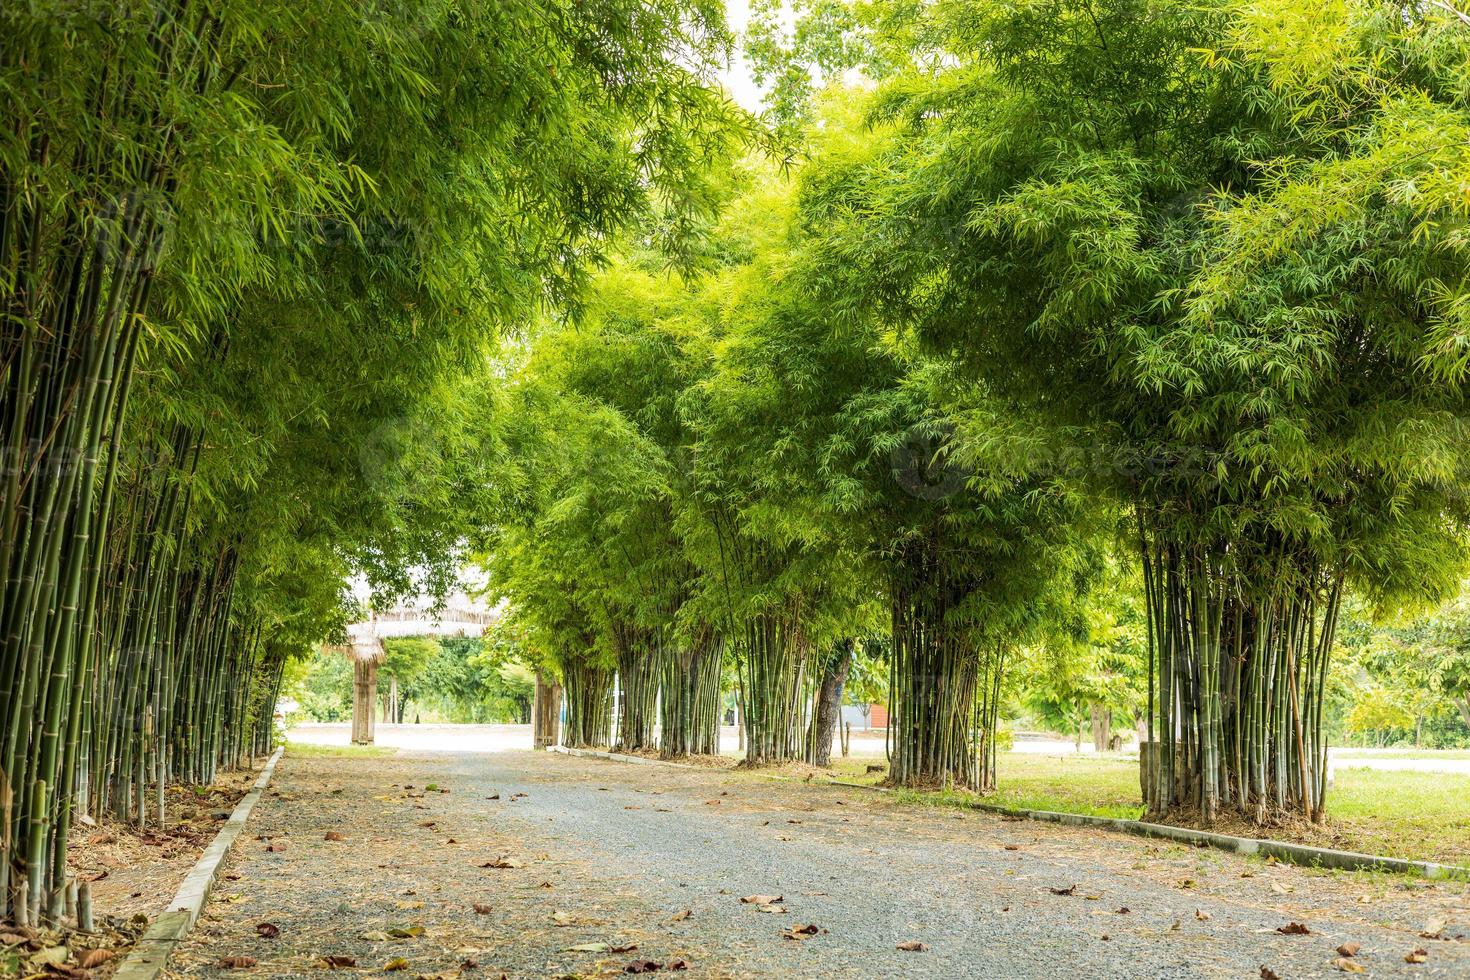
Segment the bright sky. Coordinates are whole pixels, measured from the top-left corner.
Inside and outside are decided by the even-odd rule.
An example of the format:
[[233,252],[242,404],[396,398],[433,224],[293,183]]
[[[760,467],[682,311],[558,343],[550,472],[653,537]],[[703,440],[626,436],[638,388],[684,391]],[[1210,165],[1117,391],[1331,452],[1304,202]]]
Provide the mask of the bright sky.
[[[749,111],[755,112],[761,109],[761,92],[751,77],[749,68],[742,51],[738,50],[735,61],[728,69],[720,73],[720,80],[725,84],[734,100]],[[742,34],[749,18],[749,0],[726,0],[727,18],[730,29],[738,36]]]

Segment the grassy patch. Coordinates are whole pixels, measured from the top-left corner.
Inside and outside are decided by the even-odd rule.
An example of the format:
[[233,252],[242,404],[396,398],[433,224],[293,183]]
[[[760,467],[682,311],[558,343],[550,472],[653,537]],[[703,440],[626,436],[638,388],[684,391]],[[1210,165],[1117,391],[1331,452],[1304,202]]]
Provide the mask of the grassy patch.
[[[1303,831],[1265,830],[1259,836],[1301,840],[1315,845],[1411,859],[1470,866],[1470,810],[1464,802],[1470,798],[1470,777],[1435,773],[1340,769],[1328,797],[1328,825]],[[1136,758],[1110,755],[1061,757],[1013,753],[1000,758],[999,789],[984,802],[1022,809],[1039,809],[1121,818],[1137,818],[1143,815]],[[900,797],[916,801],[961,805],[975,799],[968,794],[901,793]]]
[[1327,798],[1330,828],[1348,849],[1393,856],[1470,866],[1470,811],[1465,802],[1470,799],[1470,777],[1450,774],[1356,769],[1339,769],[1336,774],[1336,785]]
[[358,745],[340,746],[325,745],[297,742],[288,740],[286,744],[286,754],[291,757],[306,758],[386,757],[396,754],[396,749],[377,746],[362,746]]

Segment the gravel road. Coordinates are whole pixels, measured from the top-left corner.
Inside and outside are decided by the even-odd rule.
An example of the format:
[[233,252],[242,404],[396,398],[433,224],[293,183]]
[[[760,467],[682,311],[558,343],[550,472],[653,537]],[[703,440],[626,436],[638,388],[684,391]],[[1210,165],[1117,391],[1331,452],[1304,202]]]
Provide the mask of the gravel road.
[[[1095,831],[1010,821],[988,814],[904,805],[867,791],[765,780],[749,774],[624,764],[525,751],[480,754],[405,752],[386,758],[287,758],[235,850],[200,927],[175,956],[171,976],[241,975],[218,967],[221,957],[245,955],[258,960],[252,975],[295,976],[317,972],[325,955],[347,956],[374,973],[401,956],[407,976],[611,976],[637,960],[688,960],[690,977],[1300,977],[1338,975],[1336,946],[1355,942],[1369,976],[1470,977],[1470,940],[1419,938],[1443,919],[1446,937],[1470,932],[1470,889],[1389,876],[1328,874]],[[740,896],[781,895],[783,912],[762,912]],[[826,930],[804,940],[782,939],[782,929],[812,923]],[[424,934],[394,941],[380,932],[417,926]],[[257,936],[261,921],[280,927],[277,939]],[[900,951],[897,943],[926,943],[926,952]],[[1307,934],[1282,934],[1289,922],[1305,924]],[[1417,948],[1426,951],[1424,964],[1404,962]],[[520,867],[481,868],[504,857]]]

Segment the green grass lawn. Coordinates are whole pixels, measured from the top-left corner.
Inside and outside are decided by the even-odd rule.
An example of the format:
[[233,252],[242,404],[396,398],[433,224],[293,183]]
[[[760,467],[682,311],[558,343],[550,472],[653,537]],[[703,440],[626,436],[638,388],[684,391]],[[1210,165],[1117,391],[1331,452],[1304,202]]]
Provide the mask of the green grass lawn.
[[[1298,840],[1319,845],[1368,853],[1470,866],[1470,777],[1450,774],[1339,769],[1328,798],[1328,824],[1323,827],[1281,828],[1261,831],[1255,835]],[[983,801],[1013,808],[1059,811],[1119,818],[1137,818],[1143,816],[1136,756],[1053,756],[1010,752],[999,759],[999,790]],[[866,765],[882,760],[851,759],[833,760],[835,778],[876,784],[883,774],[866,774]],[[945,805],[967,805],[977,798],[964,793],[903,793],[910,802]],[[1241,832],[1241,827],[1229,827],[1226,832]]]

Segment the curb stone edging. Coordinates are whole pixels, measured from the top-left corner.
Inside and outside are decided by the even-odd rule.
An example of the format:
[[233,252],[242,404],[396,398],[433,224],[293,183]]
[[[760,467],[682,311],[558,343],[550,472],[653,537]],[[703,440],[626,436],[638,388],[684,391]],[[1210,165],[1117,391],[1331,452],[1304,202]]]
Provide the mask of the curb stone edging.
[[272,754],[252,787],[239,802],[222,828],[194,865],[165,912],[160,914],[114,973],[113,980],[154,980],[163,969],[172,950],[192,929],[209,894],[222,862],[245,825],[284,752],[282,746]]
[[[1039,810],[1018,809],[980,802],[970,802],[968,808],[1001,815],[1038,821],[1088,827],[1218,849],[1244,855],[1258,854],[1296,865],[1351,871],[1367,870],[1403,874],[1417,874],[1429,879],[1470,878],[1470,868],[1459,866],[1330,849],[1267,839],[1240,837],[1137,820]],[[552,746],[552,750],[568,755],[598,758],[613,761],[709,770],[705,767],[599,751]],[[829,778],[824,784],[891,794],[889,788]],[[797,781],[785,776],[753,773],[768,779]]]

